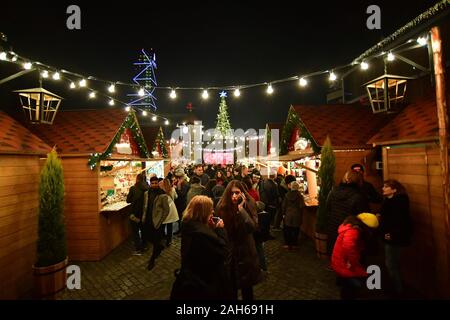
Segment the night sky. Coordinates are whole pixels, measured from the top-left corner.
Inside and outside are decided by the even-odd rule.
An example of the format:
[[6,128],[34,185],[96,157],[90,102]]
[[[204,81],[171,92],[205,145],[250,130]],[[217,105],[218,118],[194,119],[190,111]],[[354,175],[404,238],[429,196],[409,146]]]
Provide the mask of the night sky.
[[[312,1],[306,5],[301,1],[282,1],[264,2],[234,1],[185,2],[124,1],[120,4],[98,1],[92,4],[77,1],[57,2],[36,1],[28,4],[10,1],[1,4],[0,31],[7,35],[9,43],[18,54],[60,68],[113,81],[131,82],[134,73],[133,64],[141,48],[154,49],[157,57],[157,78],[159,86],[175,86],[202,87],[260,83],[330,68],[349,63],[357,56],[402,26],[435,3],[431,1],[392,0],[388,1],[336,1]],[[239,99],[233,98],[231,91],[227,100],[233,128],[263,128],[266,122],[284,122],[290,104],[325,103],[327,84],[324,77],[312,78],[309,89],[299,89],[297,81],[277,85],[273,96],[267,96],[264,86],[242,91]],[[167,91],[157,91],[158,112],[172,119],[186,112],[186,105],[191,102],[195,112],[204,122],[207,128],[214,126],[220,99],[218,93],[211,91],[208,101],[201,100],[200,91],[179,91],[177,100],[169,100]],[[67,90],[65,85],[45,81],[43,86],[64,97],[61,109],[93,108],[108,107],[106,102],[99,99],[93,103],[86,98],[87,94]],[[37,87],[37,79],[29,77],[0,86],[1,109],[14,108],[11,101],[18,102],[10,90],[23,89],[25,80]],[[81,30],[67,30],[66,25],[66,9],[71,3],[81,6]],[[369,30],[366,26],[367,14],[366,9],[372,3],[381,7],[381,30]],[[5,77],[20,68],[5,68],[3,62],[0,66],[0,77]],[[117,87],[122,94],[130,92],[123,87]]]

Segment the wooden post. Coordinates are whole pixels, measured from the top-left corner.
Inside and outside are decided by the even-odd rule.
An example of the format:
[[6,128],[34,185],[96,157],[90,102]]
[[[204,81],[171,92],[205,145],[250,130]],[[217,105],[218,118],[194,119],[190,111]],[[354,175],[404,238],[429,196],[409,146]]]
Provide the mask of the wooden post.
[[442,49],[442,39],[441,39],[439,27],[433,27],[430,32],[431,38],[431,44],[433,53],[434,73],[435,82],[436,100],[439,130],[440,153],[442,172],[442,180],[444,196],[446,233],[447,239],[447,250],[448,262],[450,259],[450,227],[449,222],[450,218],[449,197],[449,167],[448,144],[448,112],[446,98],[445,70]]

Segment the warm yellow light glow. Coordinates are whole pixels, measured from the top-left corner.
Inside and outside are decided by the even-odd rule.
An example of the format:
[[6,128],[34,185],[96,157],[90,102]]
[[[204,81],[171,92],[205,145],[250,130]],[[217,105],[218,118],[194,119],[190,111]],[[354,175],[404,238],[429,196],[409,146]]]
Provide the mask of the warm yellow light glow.
[[271,95],[274,91],[273,87],[270,85],[268,85],[267,90],[266,89],[267,94]]
[[235,89],[234,94],[235,97],[239,97],[240,95],[241,94],[239,89]]
[[307,80],[302,77],[302,78],[299,79],[299,85],[302,87],[304,87],[308,84]]
[[395,59],[395,55],[391,53],[388,53],[387,58],[388,61],[394,61]]
[[208,99],[209,95],[207,91],[208,90],[204,90],[202,94],[202,98],[204,99]]
[[114,93],[115,91],[115,86],[116,85],[112,84],[108,87],[108,91],[111,93]]
[[171,91],[170,95],[169,95],[171,99],[175,99],[177,96],[175,90],[171,90]]

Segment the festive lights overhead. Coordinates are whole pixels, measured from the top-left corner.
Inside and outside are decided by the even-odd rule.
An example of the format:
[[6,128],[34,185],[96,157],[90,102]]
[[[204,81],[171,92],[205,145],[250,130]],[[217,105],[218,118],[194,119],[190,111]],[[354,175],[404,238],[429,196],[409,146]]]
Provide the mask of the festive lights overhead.
[[152,121],[156,121],[157,119],[156,115],[155,117],[154,115],[152,118]]
[[76,87],[75,83],[73,82],[71,82],[70,87],[70,89],[75,89]]
[[0,60],[5,61],[7,60],[7,56],[6,52],[0,52]]
[[116,85],[112,84],[108,87],[108,92],[113,93],[115,93],[115,86]]
[[362,70],[367,70],[369,67],[368,63],[364,61],[360,64]]
[[113,106],[115,104],[114,99],[110,99],[109,104],[111,106]]
[[330,71],[329,80],[331,81],[335,81],[337,78],[336,74],[332,71],[331,73]]
[[41,74],[42,78],[46,78],[44,79],[48,78],[49,74],[47,70],[44,70]]
[[138,94],[141,98],[142,97],[145,95],[145,91],[142,87],[140,90],[139,88]]
[[303,77],[299,79],[299,84],[301,87],[305,87],[308,83],[308,81],[304,78]]
[[124,108],[126,109],[125,110],[128,112],[132,109],[130,108],[132,107],[128,106]]
[[426,45],[427,43],[427,38],[425,37],[420,37],[417,39],[417,43],[422,46]]
[[177,97],[176,92],[174,89],[172,89],[170,95],[169,95],[171,99],[175,99]]
[[145,116],[147,116],[147,111],[143,110],[145,111],[142,111],[142,115]]
[[60,80],[60,74],[57,72],[55,72],[52,77],[54,81],[55,80]]
[[167,120],[165,120],[164,124],[167,125],[169,125],[169,121]]
[[27,62],[23,64],[23,68],[27,70],[30,70],[32,67],[32,63],[28,62]]
[[239,97],[241,94],[239,89],[235,89],[234,91],[234,95],[235,97]]
[[269,84],[266,91],[268,95],[269,93],[269,95],[273,94],[274,90],[272,86],[272,85]]
[[202,94],[202,98],[206,100],[207,98],[208,100],[209,95],[207,90],[204,90]]
[[85,79],[83,79],[79,81],[79,86],[82,87],[86,87],[87,83]]
[[389,52],[387,56],[387,60],[390,61],[394,61],[395,59],[395,55],[391,52]]
[[96,97],[96,94],[93,90],[91,93],[90,91],[89,98],[91,99]]

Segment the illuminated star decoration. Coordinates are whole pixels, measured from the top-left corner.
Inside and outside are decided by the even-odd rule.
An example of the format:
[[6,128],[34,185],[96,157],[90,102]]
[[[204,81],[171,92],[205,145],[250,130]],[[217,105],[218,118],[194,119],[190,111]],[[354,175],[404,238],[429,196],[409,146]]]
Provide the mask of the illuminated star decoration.
[[220,92],[220,97],[222,98],[226,98],[227,97],[227,93],[225,91],[221,91],[223,92]]

